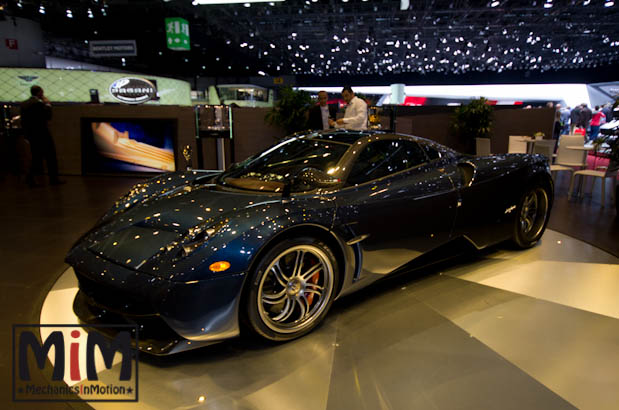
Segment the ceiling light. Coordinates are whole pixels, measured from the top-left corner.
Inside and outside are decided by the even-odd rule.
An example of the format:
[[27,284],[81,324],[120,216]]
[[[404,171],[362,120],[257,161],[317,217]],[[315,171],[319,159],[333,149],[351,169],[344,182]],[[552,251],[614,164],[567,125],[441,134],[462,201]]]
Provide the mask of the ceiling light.
[[71,10],[69,9],[67,9],[66,12],[66,16],[69,18],[73,18],[73,14]]
[[45,14],[46,13],[45,6],[42,4],[41,4],[39,9],[39,13],[41,14]]
[[493,1],[490,5],[490,7],[494,7],[493,8],[498,6],[501,3],[498,1]]
[[612,7],[614,5],[614,1],[606,1],[604,5],[604,7]]

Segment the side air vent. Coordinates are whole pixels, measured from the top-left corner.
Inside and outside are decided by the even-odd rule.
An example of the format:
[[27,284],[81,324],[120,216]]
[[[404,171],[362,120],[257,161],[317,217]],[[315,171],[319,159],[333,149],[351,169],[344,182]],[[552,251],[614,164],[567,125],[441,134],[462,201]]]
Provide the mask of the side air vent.
[[458,162],[458,168],[460,172],[461,180],[462,187],[466,187],[471,186],[474,180],[476,173],[476,167],[473,163],[469,162]]

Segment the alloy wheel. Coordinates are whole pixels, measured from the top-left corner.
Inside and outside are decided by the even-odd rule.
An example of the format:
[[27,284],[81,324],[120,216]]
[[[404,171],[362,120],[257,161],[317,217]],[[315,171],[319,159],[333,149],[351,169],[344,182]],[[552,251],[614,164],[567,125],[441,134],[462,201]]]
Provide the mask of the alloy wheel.
[[318,318],[328,305],[334,286],[334,270],[330,259],[322,249],[312,245],[298,245],[284,251],[274,258],[268,266],[259,284],[257,295],[258,312],[263,323],[273,331],[281,333],[293,333],[301,331],[309,326]]

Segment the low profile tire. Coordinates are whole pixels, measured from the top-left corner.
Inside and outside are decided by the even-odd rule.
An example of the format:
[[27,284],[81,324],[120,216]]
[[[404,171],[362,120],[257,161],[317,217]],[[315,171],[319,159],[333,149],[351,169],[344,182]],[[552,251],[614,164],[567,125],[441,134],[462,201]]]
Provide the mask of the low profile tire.
[[273,341],[288,341],[307,334],[324,319],[333,301],[338,280],[338,268],[335,256],[326,244],[313,238],[301,237],[283,241],[272,248],[258,263],[251,277],[248,290],[245,294],[244,307],[247,325],[251,331],[264,338]]
[[542,186],[538,185],[527,190],[521,198],[516,210],[516,218],[514,224],[513,241],[517,247],[524,249],[534,246],[542,236],[548,222],[550,207],[549,195],[546,189]]

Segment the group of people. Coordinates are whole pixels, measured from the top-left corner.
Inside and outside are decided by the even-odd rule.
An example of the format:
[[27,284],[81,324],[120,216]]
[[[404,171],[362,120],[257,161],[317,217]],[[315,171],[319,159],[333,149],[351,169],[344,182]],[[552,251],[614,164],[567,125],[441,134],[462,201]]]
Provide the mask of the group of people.
[[559,106],[557,107],[558,123],[560,130],[560,134],[574,134],[579,129],[584,129],[586,138],[592,141],[598,137],[601,125],[612,120],[612,108],[610,103],[603,106],[595,106],[593,111],[584,103],[571,109],[570,107],[562,108]]
[[338,104],[328,104],[328,96],[326,91],[320,91],[318,94],[318,104],[314,106],[309,110],[308,127],[315,130],[327,130],[333,128],[339,128],[357,130],[367,130],[368,110],[367,103],[359,97],[357,97],[351,87],[344,87],[341,92],[342,98],[347,102],[343,118],[336,119],[338,108]]

